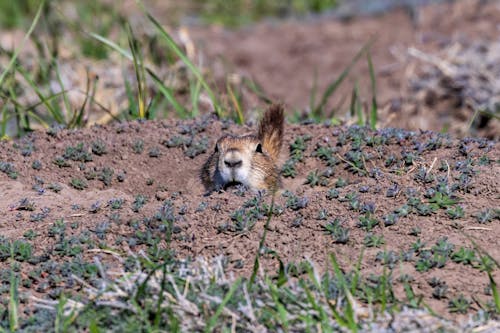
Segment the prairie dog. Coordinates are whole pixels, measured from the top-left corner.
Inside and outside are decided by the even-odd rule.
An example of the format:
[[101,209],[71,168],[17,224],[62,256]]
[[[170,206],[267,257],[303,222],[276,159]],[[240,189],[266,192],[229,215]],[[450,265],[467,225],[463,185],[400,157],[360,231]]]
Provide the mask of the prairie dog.
[[225,135],[218,139],[214,150],[203,166],[201,172],[201,179],[203,184],[208,192],[222,189],[233,184],[242,184],[253,190],[264,190],[276,191],[280,186],[280,171],[276,163],[279,155],[283,140],[284,122],[284,112],[282,104],[272,104],[266,111],[259,125],[257,135],[249,135],[239,136]]

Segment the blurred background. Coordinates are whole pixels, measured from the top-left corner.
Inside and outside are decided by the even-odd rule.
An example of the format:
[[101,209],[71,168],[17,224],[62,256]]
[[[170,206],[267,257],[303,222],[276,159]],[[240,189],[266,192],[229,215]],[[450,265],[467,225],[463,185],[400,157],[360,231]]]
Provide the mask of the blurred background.
[[500,104],[500,5],[498,1],[470,0],[457,1],[421,0],[234,0],[144,1],[0,0],[0,137],[7,138],[21,136],[31,131],[59,126],[73,128],[136,119],[184,118],[214,116],[243,124],[255,122],[268,102],[281,101],[286,104],[288,121],[294,123],[313,122],[369,126],[373,128],[398,127],[414,130],[433,130],[456,136],[482,136],[497,140],[500,134],[499,114]]

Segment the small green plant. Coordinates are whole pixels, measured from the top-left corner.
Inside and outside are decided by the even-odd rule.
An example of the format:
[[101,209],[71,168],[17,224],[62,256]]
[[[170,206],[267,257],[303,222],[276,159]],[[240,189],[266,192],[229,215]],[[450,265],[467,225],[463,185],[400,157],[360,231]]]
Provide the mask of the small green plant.
[[290,159],[283,164],[281,174],[285,177],[295,178],[297,174],[296,166],[296,162],[294,160]]
[[82,190],[88,187],[87,183],[84,179],[78,178],[72,178],[70,181],[70,186],[78,190]]
[[41,170],[42,166],[42,165],[41,161],[37,160],[35,160],[34,162],[33,160],[32,167],[35,170]]
[[61,168],[66,167],[70,167],[70,164],[68,162],[65,158],[61,156],[58,156],[54,158],[53,163],[59,167]]
[[161,152],[159,148],[160,147],[154,147],[150,149],[148,153],[148,156],[152,158],[157,158],[161,156]]
[[0,161],[0,172],[2,172],[6,174],[9,178],[13,179],[17,179],[18,175],[18,173],[15,168],[13,164],[8,162],[4,162]]
[[359,216],[359,218],[357,226],[366,230],[366,231],[370,231],[376,226],[379,224],[379,221],[369,213],[366,213],[366,214]]
[[346,186],[347,184],[348,186],[348,181],[346,179],[339,177],[335,183],[335,187],[337,188],[341,188]]
[[325,233],[328,234],[332,235],[333,238],[336,243],[345,244],[349,241],[349,229],[346,228],[342,226],[340,220],[338,219],[334,219],[334,220],[326,224],[323,228]]
[[327,219],[329,215],[328,211],[325,209],[320,209],[318,212],[318,214],[316,218],[318,220],[327,220]]
[[285,192],[284,197],[286,194],[287,198],[285,205],[288,208],[295,211],[305,208],[308,204],[309,201],[307,197],[299,197],[294,194],[290,192]]
[[236,232],[240,233],[244,233],[250,231],[254,226],[257,220],[253,218],[248,215],[247,214],[246,210],[242,209],[239,209],[231,214],[231,219],[233,223],[234,229]]
[[94,154],[99,156],[103,155],[107,153],[107,147],[105,142],[101,140],[95,140],[97,141],[93,141],[91,145],[91,149]]
[[311,135],[305,135],[301,136],[295,138],[294,142],[291,143],[289,147],[290,154],[290,158],[285,162],[282,168],[282,175],[285,177],[289,177],[294,178],[297,174],[296,166],[298,162],[302,161],[304,157],[304,153],[307,148],[307,141],[311,140]]
[[450,206],[457,204],[457,200],[453,199],[446,195],[439,192],[436,192],[434,196],[428,200],[431,205],[432,209],[437,210],[435,209],[442,208],[446,208]]
[[446,210],[446,214],[452,219],[456,219],[463,218],[465,215],[464,211],[462,207],[457,205],[458,206],[451,207]]
[[62,238],[65,234],[66,228],[66,224],[63,219],[57,219],[49,229],[48,232],[48,236],[51,237],[60,237]]
[[476,213],[474,216],[479,223],[483,224],[488,223],[494,220],[495,219],[500,219],[500,209],[486,209]]
[[340,161],[336,158],[334,154],[338,151],[330,146],[326,146],[318,145],[315,151],[314,151],[312,155],[325,162],[325,163],[328,167],[332,167],[340,163]]
[[114,171],[112,168],[108,167],[104,167],[103,169],[99,171],[97,175],[97,179],[103,182],[105,186],[110,186],[112,181],[112,176],[113,178]]
[[132,211],[137,212],[147,203],[147,197],[143,195],[137,195],[135,198],[133,203],[132,204]]
[[448,286],[445,284],[440,284],[435,286],[434,286],[432,294],[433,297],[437,299],[445,299],[448,291]]
[[451,258],[454,262],[459,263],[461,263],[467,265],[472,265],[477,259],[476,255],[474,250],[461,247],[458,251],[452,254]]
[[397,214],[393,213],[389,213],[383,217],[384,224],[386,227],[389,226],[395,225],[399,218]]
[[451,313],[460,313],[465,314],[469,310],[471,303],[470,301],[461,294],[458,297],[454,298],[449,301],[448,308]]
[[17,205],[16,209],[19,210],[30,211],[34,211],[35,209],[35,203],[27,198],[22,198]]
[[421,234],[421,228],[417,226],[415,227],[413,227],[410,232],[409,235],[417,237]]
[[332,200],[338,198],[339,196],[339,192],[336,188],[332,188],[327,191],[326,197],[328,200]]
[[52,183],[47,186],[48,189],[54,191],[52,192],[58,193],[62,190],[62,186],[58,183]]
[[87,148],[83,143],[79,143],[75,146],[70,146],[66,147],[63,157],[70,160],[75,161],[85,162],[89,162],[93,160],[91,153],[89,152],[89,148]]
[[120,198],[114,198],[109,200],[108,204],[111,209],[117,210],[122,208],[124,201],[124,199]]
[[15,240],[12,244],[12,250],[13,258],[19,261],[27,261],[31,259],[33,251],[32,246],[31,244],[25,241],[21,240]]
[[364,241],[364,245],[368,247],[379,247],[385,243],[384,237],[381,235],[377,235],[370,233],[369,233],[365,236]]
[[414,252],[418,252],[422,250],[425,246],[426,245],[424,241],[423,243],[422,241],[419,237],[415,242],[411,244],[411,248]]
[[137,154],[141,154],[143,152],[144,148],[144,141],[141,139],[136,139],[132,144],[132,148],[133,152]]
[[492,272],[496,266],[496,264],[494,260],[488,255],[482,255],[479,259],[478,261],[473,264],[475,268],[481,271],[488,272]]
[[305,184],[309,184],[311,188],[319,185],[324,186],[328,186],[328,179],[321,174],[320,174],[318,170],[317,169],[315,170],[310,172],[307,176]]

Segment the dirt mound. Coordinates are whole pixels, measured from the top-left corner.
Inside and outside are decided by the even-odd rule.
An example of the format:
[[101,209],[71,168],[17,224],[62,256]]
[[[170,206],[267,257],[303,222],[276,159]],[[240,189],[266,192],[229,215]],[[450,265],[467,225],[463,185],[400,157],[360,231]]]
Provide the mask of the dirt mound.
[[[268,250],[261,267],[268,272],[276,272],[280,258],[291,276],[301,275],[300,264],[306,258],[311,259],[322,271],[327,267],[329,253],[335,253],[344,269],[351,272],[361,256],[361,273],[367,284],[378,285],[382,275],[388,272],[397,299],[406,299],[404,288],[407,283],[439,314],[447,314],[448,303],[463,294],[471,308],[476,310],[492,298],[488,294],[488,277],[484,271],[495,267],[485,253],[500,262],[499,193],[500,166],[497,161],[500,151],[497,143],[481,139],[456,140],[433,132],[418,133],[395,129],[372,131],[358,127],[309,126],[287,126],[283,152],[283,189],[277,194],[265,244]],[[144,251],[159,261],[173,250],[178,257],[226,256],[227,269],[233,273],[247,275],[251,272],[271,201],[270,196],[250,192],[238,187],[206,196],[198,178],[199,170],[222,132],[242,134],[252,129],[204,118],[186,122],[163,121],[126,123],[74,131],[53,129],[47,133],[35,132],[19,141],[0,143],[0,211],[5,212],[0,222],[0,266],[3,271],[9,271],[12,244],[14,260],[23,277],[21,284],[24,291],[45,296],[57,297],[62,291],[75,288],[70,275],[92,277],[92,257],[101,251],[115,251],[121,253]],[[367,301],[370,296],[364,290],[355,295]],[[496,269],[494,276],[500,278]]]

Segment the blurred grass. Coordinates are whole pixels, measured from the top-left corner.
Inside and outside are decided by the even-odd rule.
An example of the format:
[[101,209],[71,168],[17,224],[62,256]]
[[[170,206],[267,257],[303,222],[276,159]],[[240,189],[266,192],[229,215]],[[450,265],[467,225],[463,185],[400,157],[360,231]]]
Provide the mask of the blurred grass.
[[2,0],[0,3],[0,27],[9,29],[22,27],[30,24],[33,16],[34,16],[40,4],[40,0],[20,0],[16,1]]
[[[230,118],[242,125],[246,119],[245,111],[244,91],[253,94],[266,103],[271,101],[258,84],[247,78],[233,78],[228,76],[224,84],[214,82],[209,73],[186,54],[185,48],[139,3],[139,7],[152,27],[146,35],[143,31],[138,35],[132,29],[128,18],[122,15],[121,8],[99,0],[80,2],[50,0],[34,14],[40,2],[24,0],[16,3],[0,2],[0,9],[12,15],[11,20],[0,23],[3,28],[23,28],[29,20],[29,15],[33,15],[31,30],[37,26],[32,35],[27,33],[36,47],[38,63],[30,69],[23,59],[17,59],[18,49],[11,56],[11,68],[7,68],[0,79],[0,93],[6,102],[2,105],[0,121],[1,136],[5,138],[9,134],[17,136],[41,127],[46,128],[56,123],[69,128],[85,126],[88,122],[90,110],[101,110],[109,114],[109,119],[150,119],[168,117],[173,111],[178,118],[196,117],[201,112],[199,104],[202,98],[210,103],[209,107],[220,118]],[[133,69],[134,80],[130,80],[130,74],[125,65],[123,77],[123,89],[129,105],[117,113],[107,109],[94,99],[97,80],[91,80],[88,71],[86,89],[77,93],[84,95],[84,101],[79,105],[70,102],[68,93],[76,92],[74,88],[64,87],[67,82],[61,75],[60,64],[61,38],[70,38],[79,48],[79,56],[98,60],[109,59],[111,52],[116,52],[129,61]],[[201,2],[193,0],[191,8],[195,8],[200,17],[206,18],[208,22],[234,26],[256,21],[268,16],[299,15],[324,11],[337,6],[337,0],[249,1],[239,0],[232,2],[213,1]],[[312,118],[319,123],[332,117],[333,112],[326,112],[327,102],[349,73],[350,69],[366,51],[366,45],[353,59],[351,64],[328,87],[320,97],[320,102],[316,101],[317,90],[311,97]],[[172,68],[181,62],[185,68],[185,74],[173,71],[168,74],[158,69]],[[25,96],[31,93],[38,97],[39,103],[26,105]],[[79,20],[75,21],[65,13],[72,7],[78,14]],[[184,81],[180,87],[172,85],[175,80]],[[6,82],[2,82],[8,73],[10,77]],[[220,21],[223,16],[231,21]]]
[[237,27],[255,22],[267,17],[282,17],[302,15],[310,13],[320,13],[335,8],[338,4],[339,0],[234,0],[230,1],[220,0],[212,0],[208,1],[202,0],[194,0],[200,16],[206,22],[212,24],[217,24],[229,27]]
[[[178,16],[189,15],[202,19],[205,23],[222,25],[228,27],[236,27],[257,22],[267,17],[276,17],[301,16],[313,13],[320,13],[333,9],[339,5],[339,0],[235,0],[231,1],[217,0],[189,0],[178,6],[173,2],[166,6],[175,6],[176,10],[171,12],[173,22],[178,22]],[[119,6],[114,6],[109,2],[98,0],[79,1],[73,0],[66,1],[58,0],[50,0],[49,2],[57,6],[64,2],[75,5],[80,21],[94,27],[99,35],[107,35],[114,23],[120,19]],[[41,0],[22,0],[14,1],[2,0],[0,4],[0,28],[9,29],[25,27],[29,24],[39,5]],[[85,55],[92,56],[102,54],[94,54],[90,42],[85,49]]]

